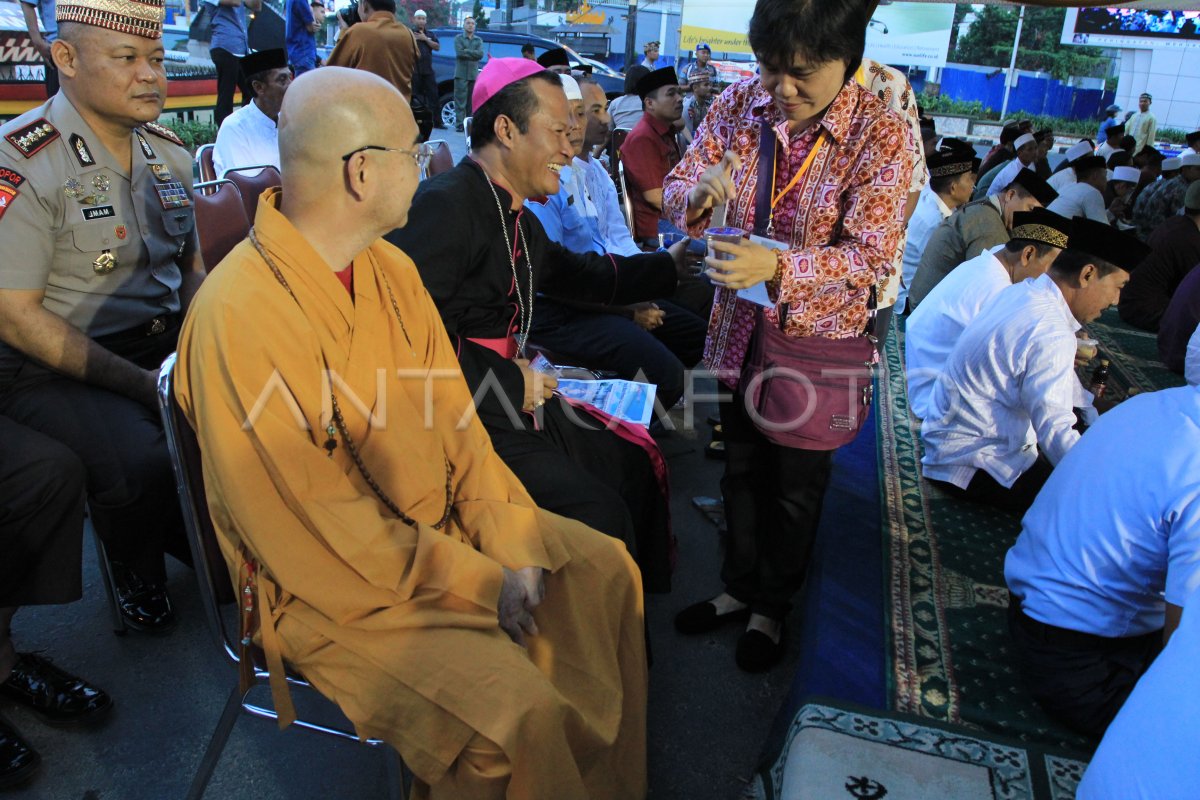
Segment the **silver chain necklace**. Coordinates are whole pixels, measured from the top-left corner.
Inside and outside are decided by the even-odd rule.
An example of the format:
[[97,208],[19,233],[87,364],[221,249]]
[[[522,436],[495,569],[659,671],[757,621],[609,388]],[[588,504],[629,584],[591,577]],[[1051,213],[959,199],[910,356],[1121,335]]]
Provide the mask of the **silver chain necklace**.
[[507,219],[494,184],[485,168],[480,164],[480,169],[484,171],[490,189],[493,195],[500,217],[512,274],[514,287],[517,297],[519,322],[516,340],[518,357],[525,358],[525,348],[532,322],[533,288],[533,270],[530,252],[523,229],[517,220],[517,228],[527,264],[529,268],[526,293],[523,297],[517,272],[517,263],[511,239],[507,231]]

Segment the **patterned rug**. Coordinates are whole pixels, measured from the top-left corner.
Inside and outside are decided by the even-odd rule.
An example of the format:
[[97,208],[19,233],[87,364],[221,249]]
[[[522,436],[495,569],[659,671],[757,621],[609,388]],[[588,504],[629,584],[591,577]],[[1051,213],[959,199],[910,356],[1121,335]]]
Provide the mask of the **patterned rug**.
[[[921,450],[918,425],[910,414],[904,378],[902,320],[889,338],[878,383],[878,438],[883,522],[890,642],[889,694],[893,710],[951,723],[962,723],[1025,742],[1038,743],[1077,752],[1088,752],[1087,742],[1047,718],[1021,685],[1006,629],[1007,592],[1003,577],[1003,558],[1021,530],[1018,516],[954,499],[922,480],[919,469]],[[1134,391],[1151,391],[1184,383],[1156,361],[1155,337],[1127,327],[1112,309],[1088,329],[1100,343],[1102,356],[1110,359],[1109,396],[1119,401]],[[1087,370],[1081,370],[1081,379],[1088,382]]]
[[982,734],[908,715],[870,710],[841,702],[810,698],[794,717],[777,759],[758,772],[744,797],[756,800],[784,800],[854,798],[865,800],[1037,800],[1071,800],[1087,764],[1067,754]]

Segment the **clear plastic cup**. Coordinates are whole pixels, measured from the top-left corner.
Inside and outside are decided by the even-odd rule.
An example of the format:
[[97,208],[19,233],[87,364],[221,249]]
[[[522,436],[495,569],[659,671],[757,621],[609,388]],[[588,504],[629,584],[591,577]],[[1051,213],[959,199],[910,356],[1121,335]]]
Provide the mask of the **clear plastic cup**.
[[1099,342],[1092,338],[1077,338],[1077,352],[1080,357],[1089,361],[1095,358],[1098,354]]
[[732,257],[726,253],[722,253],[710,247],[713,241],[731,243],[742,241],[749,234],[745,229],[730,227],[722,227],[720,228],[711,228],[706,231],[705,235],[710,257],[720,260],[728,260]]

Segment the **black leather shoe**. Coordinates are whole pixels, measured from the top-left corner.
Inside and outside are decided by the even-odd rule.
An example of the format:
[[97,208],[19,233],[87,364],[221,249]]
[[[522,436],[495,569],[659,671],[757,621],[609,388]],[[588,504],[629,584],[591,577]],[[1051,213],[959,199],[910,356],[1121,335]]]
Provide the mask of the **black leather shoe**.
[[40,763],[40,755],[21,737],[19,733],[2,719],[0,719],[0,789],[15,787],[29,780],[37,770]]
[[709,632],[727,622],[747,619],[751,613],[748,607],[740,610],[723,614],[718,614],[715,606],[710,601],[704,601],[692,605],[682,610],[676,616],[674,622],[677,631],[684,634],[696,634]]
[[18,653],[16,662],[7,680],[0,684],[0,696],[30,708],[50,724],[67,725],[92,722],[100,718],[110,710],[113,704],[111,699],[105,692],[58,668],[48,659],[32,653]]
[[112,561],[111,565],[118,596],[118,605],[125,623],[135,630],[155,634],[163,634],[172,630],[176,624],[176,619],[169,596],[163,586],[144,581],[139,575],[120,562]]
[[757,630],[748,630],[739,638],[736,649],[735,658],[738,667],[747,672],[755,673],[767,671],[781,659],[785,649],[785,640],[781,631],[779,643],[774,642],[767,634]]

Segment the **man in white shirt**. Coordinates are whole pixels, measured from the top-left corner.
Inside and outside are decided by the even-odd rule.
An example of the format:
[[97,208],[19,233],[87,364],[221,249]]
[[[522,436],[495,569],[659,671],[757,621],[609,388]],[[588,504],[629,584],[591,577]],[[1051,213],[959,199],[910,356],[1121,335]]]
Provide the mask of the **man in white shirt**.
[[1185,601],[1200,585],[1200,389],[1193,385],[1139,395],[1121,403],[1092,426],[1054,471],[1024,518],[1020,537],[1005,558],[1005,578],[1011,592],[1010,625],[1024,682],[1048,712],[1084,735],[1100,737],[1159,650],[1177,628]]
[[1109,220],[1104,198],[1104,191],[1107,185],[1108,170],[1103,158],[1093,155],[1079,158],[1072,166],[1077,178],[1075,182],[1059,190],[1059,195],[1047,208],[1052,211],[1069,219],[1080,216],[1107,224]]
[[1058,169],[1047,181],[1054,190],[1061,193],[1062,189],[1071,184],[1076,182],[1077,176],[1073,167],[1075,162],[1085,156],[1093,155],[1094,146],[1091,141],[1085,139],[1077,143],[1067,150],[1064,160]]
[[919,420],[928,414],[932,388],[960,336],[993,297],[1009,286],[1043,274],[1068,244],[1071,226],[1070,220],[1044,209],[1014,213],[1012,237],[1007,244],[993,247],[959,266],[932,290],[920,307],[910,316],[905,329],[906,372],[910,409]]
[[1109,127],[1106,131],[1106,140],[1097,147],[1095,154],[1107,160],[1113,153],[1122,151],[1121,142],[1125,135],[1126,131],[1124,124],[1120,124]]
[[1185,138],[1188,146],[1181,151],[1180,156],[1191,154],[1200,154],[1200,129],[1187,134]]
[[256,93],[253,100],[225,118],[219,128],[213,153],[213,162],[216,175],[221,178],[228,169],[269,165],[278,169],[280,165],[277,122],[283,98],[292,80],[292,73],[288,67],[286,50],[272,49],[252,53],[241,59],[247,78]]
[[1080,438],[1074,409],[1087,403],[1075,371],[1077,331],[1117,301],[1130,273],[1149,251],[1143,243],[1108,226],[1078,217],[1072,223],[1069,248],[1062,253],[1045,276],[1004,289],[966,329],[957,342],[932,390],[929,411],[920,429],[925,451],[922,461],[923,475],[953,495],[1018,511],[1027,509],[1052,469]]
[[1135,146],[1132,152],[1136,154],[1141,152],[1144,147],[1154,145],[1157,129],[1157,121],[1155,115],[1149,110],[1152,103],[1152,96],[1148,93],[1141,93],[1139,100],[1139,111],[1128,118],[1125,124],[1126,131],[1135,138]]
[[1039,145],[1033,134],[1023,134],[1014,143],[1016,150],[1016,157],[1001,169],[988,189],[986,196],[990,197],[1005,191],[1021,170],[1033,170],[1039,153]]
[[902,257],[901,284],[896,304],[897,312],[903,314],[906,308],[908,288],[914,278],[923,251],[934,229],[957,208],[969,202],[974,186],[980,161],[971,145],[958,139],[945,138],[937,149],[926,156],[926,165],[931,179],[921,192],[907,227],[907,234]]

